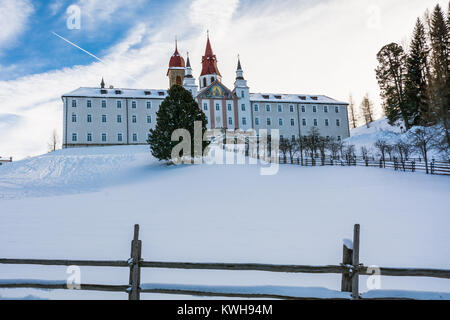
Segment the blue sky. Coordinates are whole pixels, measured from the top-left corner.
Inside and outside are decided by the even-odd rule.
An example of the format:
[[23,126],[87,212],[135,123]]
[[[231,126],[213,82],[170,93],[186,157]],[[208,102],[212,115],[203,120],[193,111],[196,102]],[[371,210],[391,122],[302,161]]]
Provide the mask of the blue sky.
[[[422,16],[426,9],[432,9],[438,2],[446,9],[449,0],[175,0],[169,1],[153,0],[52,0],[48,1],[24,0],[0,0],[0,156],[12,156],[17,159],[46,152],[48,141],[54,130],[62,136],[62,109],[61,96],[80,87],[98,86],[103,76],[107,85],[132,88],[166,89],[168,85],[166,74],[169,60],[174,50],[174,38],[178,36],[180,53],[185,56],[189,50],[194,76],[198,78],[201,67],[201,57],[205,49],[206,31],[210,30],[213,49],[218,58],[218,66],[226,86],[233,87],[237,57],[239,53],[245,76],[252,92],[307,94],[323,94],[346,102],[351,92],[358,105],[367,91],[374,102],[381,117],[379,90],[374,71],[377,65],[376,54],[385,44],[396,42],[407,46],[417,17]],[[66,23],[68,16],[66,9],[72,5],[79,6],[81,15],[81,30],[68,30]],[[100,58],[100,62],[51,33],[57,33]]]
[[[0,73],[0,80],[9,80],[29,74],[46,72],[76,65],[84,65],[92,63],[92,57],[64,42],[51,32],[55,32],[101,58],[105,50],[118,43],[126,36],[127,32],[137,24],[142,22],[151,24],[160,16],[163,11],[169,10],[171,4],[170,1],[157,0],[151,1],[135,1],[132,6],[121,6],[119,10],[104,18],[98,19],[98,15],[102,15],[100,6],[95,8],[92,14],[83,14],[83,8],[81,12],[81,28],[69,30],[66,25],[67,16],[66,9],[75,2],[71,0],[45,1],[32,1],[33,13],[29,16],[26,31],[15,39],[14,43],[1,51],[0,60],[0,65],[16,65],[11,71]],[[100,11],[97,15],[95,11]]]

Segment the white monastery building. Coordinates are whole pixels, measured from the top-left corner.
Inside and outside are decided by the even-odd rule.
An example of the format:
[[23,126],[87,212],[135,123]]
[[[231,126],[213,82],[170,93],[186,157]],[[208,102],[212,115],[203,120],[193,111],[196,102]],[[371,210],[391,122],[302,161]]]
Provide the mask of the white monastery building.
[[[322,136],[341,140],[350,136],[347,104],[322,95],[263,93],[251,93],[243,74],[239,58],[236,73],[236,78],[233,90],[228,89],[222,82],[222,78],[217,65],[217,59],[214,53],[208,36],[205,54],[202,59],[202,69],[198,84],[193,75],[188,55],[186,62],[176,49],[170,60],[168,74],[170,86],[179,85],[190,91],[207,117],[209,129],[223,129],[237,131],[268,129],[279,129],[281,138],[292,139],[307,135],[313,127],[317,128]],[[159,89],[142,89],[106,88],[103,79],[99,88],[87,88],[83,87],[61,96],[64,104],[63,135],[63,147],[120,145],[147,144],[150,129],[156,126],[156,114],[160,105],[167,95],[167,90]]]

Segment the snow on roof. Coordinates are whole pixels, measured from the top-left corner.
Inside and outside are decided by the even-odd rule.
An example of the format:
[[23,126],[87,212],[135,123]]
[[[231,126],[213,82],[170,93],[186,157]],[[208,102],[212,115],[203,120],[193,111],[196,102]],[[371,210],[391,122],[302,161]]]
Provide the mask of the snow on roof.
[[269,102],[273,103],[280,102],[303,103],[328,104],[337,104],[348,105],[348,103],[339,101],[323,95],[316,95],[294,94],[284,94],[262,93],[250,93],[250,100],[256,102]]
[[83,97],[116,98],[149,98],[156,99],[154,98],[162,99],[167,96],[167,90],[159,89],[136,89],[114,88],[101,88],[81,87],[69,93],[63,95],[63,97]]

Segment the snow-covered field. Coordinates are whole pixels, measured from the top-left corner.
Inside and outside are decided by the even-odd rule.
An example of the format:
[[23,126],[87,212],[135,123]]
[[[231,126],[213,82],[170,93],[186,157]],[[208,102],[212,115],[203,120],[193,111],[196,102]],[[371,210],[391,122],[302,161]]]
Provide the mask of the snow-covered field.
[[[398,172],[383,169],[358,167],[299,167],[285,164],[276,176],[260,176],[259,166],[164,166],[153,160],[147,146],[69,149],[13,163],[0,167],[0,258],[111,259],[128,259],[134,223],[140,223],[144,259],[158,261],[217,262],[326,265],[341,263],[343,238],[351,238],[354,223],[361,223],[361,262],[367,265],[402,267],[450,268],[450,213],[449,209],[450,181],[448,177]],[[177,285],[186,288],[225,287],[234,292],[285,292],[300,296],[340,296],[340,275],[278,274],[259,272],[199,271],[144,269],[141,281],[151,287],[158,283],[170,287]],[[365,296],[412,296],[436,299],[450,299],[450,279],[382,277],[381,291],[371,291]],[[54,290],[50,291],[28,289],[1,289],[0,298],[126,299],[126,294]],[[0,265],[0,279],[23,279],[66,280],[66,267]],[[81,267],[83,283],[127,284],[129,270],[120,268],[97,268]],[[176,296],[143,294],[143,299],[180,298]],[[367,291],[366,277],[361,277],[361,292]]]

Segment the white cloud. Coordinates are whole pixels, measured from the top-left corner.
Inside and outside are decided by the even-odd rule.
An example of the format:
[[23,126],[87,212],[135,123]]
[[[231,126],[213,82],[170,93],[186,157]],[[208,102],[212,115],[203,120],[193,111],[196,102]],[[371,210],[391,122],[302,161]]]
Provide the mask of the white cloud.
[[1,0],[0,3],[0,49],[9,46],[13,44],[16,37],[20,35],[26,28],[26,24],[30,15],[31,15],[34,10],[32,4],[27,0]]
[[[293,0],[279,1],[260,1],[246,5],[244,11],[237,0],[217,1],[196,0],[188,3],[179,3],[168,13],[162,13],[150,24],[137,24],[124,40],[107,50],[102,59],[106,64],[93,61],[92,65],[74,67],[26,77],[11,81],[0,81],[1,112],[15,115],[21,119],[0,135],[0,148],[3,156],[21,157],[45,152],[52,131],[56,128],[62,137],[62,104],[60,96],[81,86],[98,86],[103,75],[109,86],[159,89],[168,87],[166,75],[169,60],[174,48],[174,36],[178,34],[180,51],[184,54],[189,50],[195,77],[201,70],[200,61],[205,49],[206,29],[210,28],[213,48],[218,58],[219,66],[226,86],[232,87],[234,82],[237,54],[241,53],[241,61],[252,92],[275,92],[325,94],[337,99],[346,100],[351,90],[358,104],[367,90],[373,98],[378,97],[378,86],[375,78],[376,54],[383,45],[393,41],[400,41],[412,32],[416,17],[422,15],[425,9],[434,6],[436,0],[398,0],[394,3],[389,0],[347,0],[315,1],[309,4]],[[375,3],[380,9],[379,23],[375,29],[371,23],[373,10],[367,10]],[[93,1],[90,8],[93,13],[100,5],[100,1]],[[104,15],[111,15],[111,8]],[[443,6],[447,1],[440,0]]]

